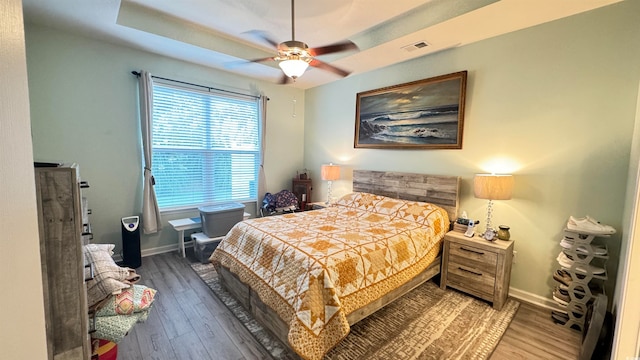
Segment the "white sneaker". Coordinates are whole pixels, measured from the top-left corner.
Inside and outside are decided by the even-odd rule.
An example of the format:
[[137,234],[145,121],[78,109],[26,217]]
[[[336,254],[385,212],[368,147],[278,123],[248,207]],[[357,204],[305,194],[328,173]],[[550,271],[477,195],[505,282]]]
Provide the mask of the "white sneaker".
[[[607,256],[607,249],[603,247],[591,245],[578,245],[575,250],[576,252],[581,254],[588,255],[591,253],[601,256]],[[570,250],[574,244],[574,241],[565,237],[559,242],[562,248]]]
[[576,218],[571,215],[567,223],[567,229],[579,232],[582,231],[588,233],[595,234],[608,235],[615,234],[616,230],[612,227],[608,225],[601,224],[596,220],[589,216],[582,218]]
[[[586,274],[590,273],[593,274],[604,274],[606,269],[601,268],[588,264],[578,264],[574,267],[576,271]],[[561,250],[557,258],[558,263],[563,267],[567,269],[571,269],[571,268],[574,263],[575,262],[562,251]]]

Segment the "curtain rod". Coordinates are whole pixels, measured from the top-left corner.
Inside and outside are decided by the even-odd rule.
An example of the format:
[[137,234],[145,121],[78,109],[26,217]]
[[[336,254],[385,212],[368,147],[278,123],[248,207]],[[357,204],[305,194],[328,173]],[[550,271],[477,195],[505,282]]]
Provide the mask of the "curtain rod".
[[[257,96],[233,91],[206,86],[177,80],[160,77],[152,75],[151,77],[154,78],[183,84],[193,86],[204,88],[210,91],[213,90],[231,93],[233,94],[252,97],[257,99],[261,96]],[[137,71],[131,71],[131,74],[136,75],[134,76],[138,77],[142,74],[141,73]],[[266,100],[269,100],[268,96]]]

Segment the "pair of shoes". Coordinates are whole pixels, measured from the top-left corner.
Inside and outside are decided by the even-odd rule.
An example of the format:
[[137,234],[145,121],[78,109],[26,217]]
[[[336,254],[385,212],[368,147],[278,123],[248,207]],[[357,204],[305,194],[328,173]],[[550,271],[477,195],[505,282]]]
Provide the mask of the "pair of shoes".
[[[565,325],[570,319],[569,314],[564,312],[553,310],[551,314],[553,320],[555,324]],[[572,324],[571,327],[577,330],[581,330],[578,324]],[[575,318],[580,318],[584,315],[580,314],[577,314],[574,312],[572,312]]]
[[[586,294],[584,285],[579,284],[574,287],[573,292],[578,299],[581,299],[588,294]],[[592,295],[597,294],[602,292],[602,288],[596,284],[591,282],[586,285]],[[558,284],[557,287],[562,291],[569,293],[570,290],[569,287],[562,284]]]
[[568,288],[568,287],[572,281],[572,278],[568,271],[561,269],[559,269],[554,272],[553,277],[556,281]]
[[[575,267],[576,271],[586,274],[590,273],[593,274],[604,274],[606,269],[587,264],[578,263]],[[571,269],[575,262],[570,256],[561,251],[557,258],[558,263],[564,268]]]
[[556,324],[557,323],[563,325],[569,320],[569,318],[568,314],[553,310],[551,314],[552,318]]
[[[575,249],[576,252],[581,254],[588,255],[592,253],[596,255],[603,256],[607,256],[607,249],[604,247],[593,245],[585,245],[579,244]],[[561,247],[565,249],[570,250],[574,245],[574,240],[566,237],[564,237],[560,242]]]
[[[562,305],[568,306],[569,302],[572,300],[569,292],[568,288],[563,289],[561,285],[557,285],[552,294],[554,300],[555,300]],[[585,292],[574,291],[573,297],[578,300],[582,300],[585,296]]]
[[592,234],[607,235],[615,234],[616,230],[611,226],[602,224],[593,218],[587,215],[586,217],[582,218],[578,218],[570,216],[566,226],[570,230],[578,232],[584,232]]
[[561,291],[559,287],[556,287],[553,292],[552,295],[553,299],[561,305],[566,306],[568,306],[571,299],[567,291]]

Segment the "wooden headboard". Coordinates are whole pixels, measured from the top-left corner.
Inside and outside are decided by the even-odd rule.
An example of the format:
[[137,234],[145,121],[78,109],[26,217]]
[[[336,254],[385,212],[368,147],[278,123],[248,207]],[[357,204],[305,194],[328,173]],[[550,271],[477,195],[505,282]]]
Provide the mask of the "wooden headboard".
[[401,199],[432,203],[445,209],[448,213],[450,221],[455,221],[458,215],[459,195],[459,186],[460,178],[456,176],[446,176],[411,173],[358,170],[353,170],[353,192],[364,192]]

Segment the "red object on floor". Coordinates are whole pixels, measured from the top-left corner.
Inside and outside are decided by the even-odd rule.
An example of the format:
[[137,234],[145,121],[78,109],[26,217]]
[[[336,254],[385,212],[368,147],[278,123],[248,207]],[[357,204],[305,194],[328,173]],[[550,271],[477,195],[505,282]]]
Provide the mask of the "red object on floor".
[[113,342],[107,340],[99,339],[99,345],[97,350],[98,360],[117,360],[117,344]]

